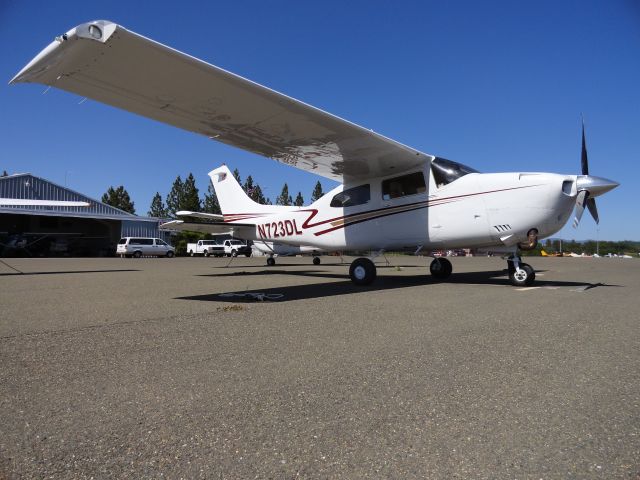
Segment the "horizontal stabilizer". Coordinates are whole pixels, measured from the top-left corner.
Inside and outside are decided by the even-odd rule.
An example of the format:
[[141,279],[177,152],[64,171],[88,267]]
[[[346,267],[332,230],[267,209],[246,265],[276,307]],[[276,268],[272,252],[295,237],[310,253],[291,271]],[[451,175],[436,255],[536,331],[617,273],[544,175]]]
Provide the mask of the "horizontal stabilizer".
[[201,212],[188,211],[182,210],[184,211],[177,211],[175,215],[182,217],[190,217],[199,218],[212,221],[223,221],[224,217],[220,214],[216,214]]
[[216,235],[233,235],[242,238],[249,236],[255,232],[255,225],[251,224],[233,224],[222,222],[211,222],[207,223],[187,222],[180,220],[175,220],[162,224],[161,224],[159,228],[165,230],[184,231],[188,231],[213,234]]

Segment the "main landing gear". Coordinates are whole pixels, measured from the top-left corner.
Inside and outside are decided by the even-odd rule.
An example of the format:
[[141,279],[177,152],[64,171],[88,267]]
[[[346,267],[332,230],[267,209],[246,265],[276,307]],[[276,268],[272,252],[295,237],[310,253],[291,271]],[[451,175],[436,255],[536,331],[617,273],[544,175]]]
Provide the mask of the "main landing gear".
[[377,275],[376,270],[376,266],[371,259],[362,257],[353,261],[348,272],[353,283],[357,285],[369,285],[374,281]]
[[452,264],[447,258],[437,257],[431,262],[430,267],[430,272],[432,276],[437,280],[445,280],[451,275],[452,271]]

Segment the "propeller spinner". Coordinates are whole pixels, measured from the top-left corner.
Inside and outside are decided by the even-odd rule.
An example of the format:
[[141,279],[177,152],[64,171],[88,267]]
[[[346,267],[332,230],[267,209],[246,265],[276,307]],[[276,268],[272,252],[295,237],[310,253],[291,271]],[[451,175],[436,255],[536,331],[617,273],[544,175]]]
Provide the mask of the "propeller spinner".
[[581,164],[582,175],[577,176],[576,181],[577,192],[575,214],[573,223],[573,227],[577,228],[583,215],[585,206],[586,206],[596,223],[599,223],[599,217],[595,201],[595,197],[603,194],[619,186],[619,183],[604,178],[589,175],[588,157],[586,147],[584,120],[582,123],[582,141]]

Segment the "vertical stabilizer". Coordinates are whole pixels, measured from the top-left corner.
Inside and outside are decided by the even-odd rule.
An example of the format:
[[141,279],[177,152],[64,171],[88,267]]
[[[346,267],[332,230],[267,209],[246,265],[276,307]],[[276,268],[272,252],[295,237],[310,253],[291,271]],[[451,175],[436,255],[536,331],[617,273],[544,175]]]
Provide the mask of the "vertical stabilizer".
[[219,204],[223,215],[238,215],[260,213],[276,213],[289,210],[297,210],[298,207],[263,205],[252,200],[246,193],[237,181],[227,166],[224,165],[213,170],[208,174],[214,187]]

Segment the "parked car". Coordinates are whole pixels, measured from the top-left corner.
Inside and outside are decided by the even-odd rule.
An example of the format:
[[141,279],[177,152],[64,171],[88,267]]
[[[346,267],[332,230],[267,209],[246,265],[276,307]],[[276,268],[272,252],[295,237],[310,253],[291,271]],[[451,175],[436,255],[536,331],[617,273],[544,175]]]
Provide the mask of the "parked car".
[[225,250],[224,245],[218,243],[214,240],[200,240],[195,243],[187,243],[187,252],[190,256],[199,255],[203,255],[206,257],[212,255],[217,257],[221,257],[225,255]]
[[129,237],[123,237],[118,243],[116,250],[116,254],[126,257],[132,257],[139,258],[142,256],[164,256],[171,259],[175,254],[175,249],[170,245],[161,239],[157,238]]
[[223,241],[225,255],[234,257],[240,255],[245,255],[246,257],[250,257],[252,253],[251,247],[241,240],[233,239]]

